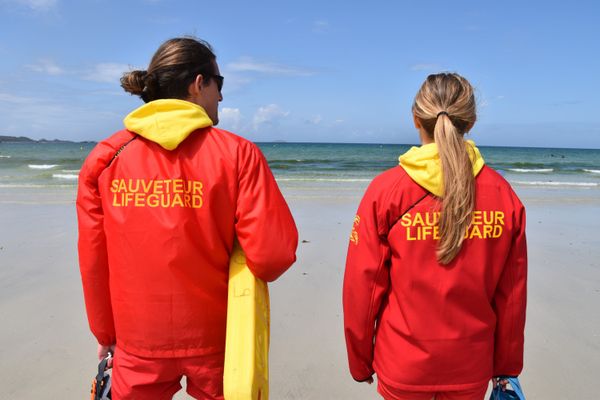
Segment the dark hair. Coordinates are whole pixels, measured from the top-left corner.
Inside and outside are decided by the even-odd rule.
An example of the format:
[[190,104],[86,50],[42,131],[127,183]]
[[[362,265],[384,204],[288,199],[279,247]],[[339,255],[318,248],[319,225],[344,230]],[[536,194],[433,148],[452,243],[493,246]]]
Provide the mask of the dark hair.
[[189,85],[194,81],[199,74],[203,75],[205,84],[209,83],[215,73],[214,62],[216,58],[211,46],[205,41],[191,37],[184,37],[170,39],[163,43],[156,51],[146,71],[135,70],[125,73],[121,79],[121,85],[125,91],[141,97],[144,102],[149,102],[154,100],[170,98],[183,99],[187,98]]

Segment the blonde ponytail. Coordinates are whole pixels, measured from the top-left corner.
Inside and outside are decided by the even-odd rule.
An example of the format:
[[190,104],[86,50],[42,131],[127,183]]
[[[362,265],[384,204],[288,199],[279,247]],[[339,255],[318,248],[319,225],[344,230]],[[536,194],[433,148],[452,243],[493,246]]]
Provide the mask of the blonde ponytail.
[[413,107],[413,111],[425,130],[434,140],[437,146],[440,159],[443,179],[443,194],[439,224],[440,239],[438,243],[436,254],[439,263],[448,264],[456,257],[461,248],[466,231],[471,222],[475,198],[474,180],[472,163],[463,136],[476,120],[475,101],[472,88],[467,80],[456,74],[438,74],[429,76],[417,94]]
[[440,239],[437,249],[437,259],[442,264],[447,264],[452,261],[460,250],[466,230],[470,226],[474,204],[474,182],[471,161],[467,152],[464,141],[447,115],[440,115],[434,129],[434,140],[437,144],[441,163],[444,187],[441,212],[439,222]]

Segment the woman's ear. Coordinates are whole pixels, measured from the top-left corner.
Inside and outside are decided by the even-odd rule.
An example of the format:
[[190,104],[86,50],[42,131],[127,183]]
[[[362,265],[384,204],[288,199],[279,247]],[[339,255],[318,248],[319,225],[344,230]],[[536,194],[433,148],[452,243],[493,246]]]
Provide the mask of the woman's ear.
[[423,127],[422,126],[420,122],[420,121],[414,112],[413,113],[413,119],[414,125],[417,130],[419,130]]
[[475,121],[474,121],[470,123],[469,124],[466,129],[465,132],[466,133],[468,133],[473,127],[475,123]]

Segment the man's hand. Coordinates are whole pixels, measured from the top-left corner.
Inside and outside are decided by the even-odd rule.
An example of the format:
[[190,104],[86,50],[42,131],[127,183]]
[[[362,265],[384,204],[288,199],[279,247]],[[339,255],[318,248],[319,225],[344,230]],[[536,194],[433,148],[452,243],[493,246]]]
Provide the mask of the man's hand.
[[[114,355],[115,345],[105,346],[99,344],[98,347],[98,353],[97,351],[99,361],[103,360],[105,358],[109,355],[109,353]],[[109,359],[107,364],[107,368],[112,368],[113,362],[113,358]]]
[[492,380],[493,386],[494,388],[499,385],[500,386],[502,391],[506,391],[506,387],[509,382],[508,379],[500,377],[494,377]]

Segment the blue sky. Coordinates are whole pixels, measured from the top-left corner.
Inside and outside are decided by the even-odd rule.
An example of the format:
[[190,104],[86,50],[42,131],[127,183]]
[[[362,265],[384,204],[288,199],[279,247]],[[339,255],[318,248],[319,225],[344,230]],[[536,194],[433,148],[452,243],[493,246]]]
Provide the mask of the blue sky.
[[479,119],[471,135],[478,144],[489,145],[600,148],[600,3],[589,1],[370,1],[282,1],[54,0],[0,0],[0,134],[73,140],[99,140],[122,128],[122,117],[142,103],[119,88],[119,77],[130,68],[145,69],[156,48],[167,38],[192,34],[212,43],[225,81],[219,126],[256,141],[284,140],[289,141],[398,143],[415,143],[418,139],[411,120],[410,109],[414,95],[428,74],[441,71],[455,71],[467,77],[477,89]]

